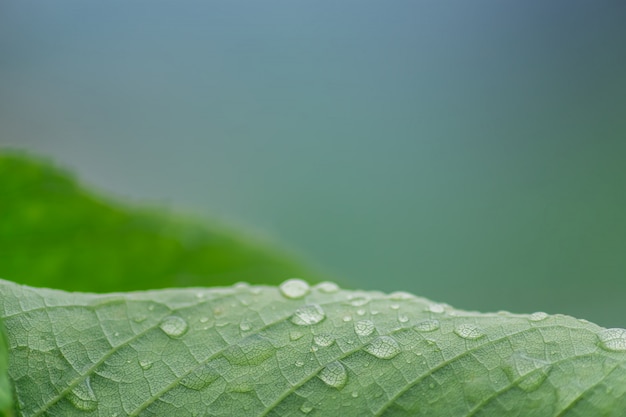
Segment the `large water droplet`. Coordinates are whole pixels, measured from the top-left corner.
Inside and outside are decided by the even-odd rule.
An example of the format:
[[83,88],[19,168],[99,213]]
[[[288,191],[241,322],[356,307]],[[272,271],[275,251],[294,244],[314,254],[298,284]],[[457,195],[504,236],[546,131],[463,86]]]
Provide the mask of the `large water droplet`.
[[319,373],[318,376],[323,382],[330,386],[335,388],[340,389],[346,384],[347,380],[347,373],[343,365],[339,361],[334,361],[325,366]]
[[233,345],[225,350],[224,355],[231,364],[240,365],[258,365],[266,360],[274,354],[275,349],[268,339],[260,335],[254,335],[240,340],[238,345]]
[[171,337],[176,338],[180,337],[186,333],[188,329],[188,325],[186,321],[180,317],[176,316],[168,316],[162,320],[159,326],[164,333]]
[[626,351],[626,329],[618,328],[603,329],[598,335],[600,340],[600,346],[605,349],[611,351]]
[[319,346],[323,347],[327,347],[331,345],[335,342],[335,338],[332,335],[328,334],[320,334],[314,336],[314,342]]
[[533,391],[539,388],[541,384],[545,381],[551,368],[550,363],[542,360],[530,357],[520,352],[515,352],[507,361],[504,370],[511,382],[516,384],[523,390],[527,392]]
[[290,279],[280,284],[279,288],[282,294],[287,298],[296,299],[301,298],[308,294],[310,290],[309,284],[301,279]]
[[457,335],[463,338],[472,340],[480,338],[485,336],[485,332],[480,328],[474,325],[465,323],[456,327],[454,331]]
[[394,357],[400,353],[400,348],[396,340],[389,336],[380,336],[373,341],[368,345],[364,347],[364,350],[374,356],[383,359],[390,359]]
[[547,318],[548,318],[548,314],[544,312],[534,312],[536,313],[532,313],[529,317],[529,320],[534,321],[541,321]]
[[321,282],[315,286],[315,288],[322,292],[327,293],[336,293],[340,288],[338,285],[332,282]]
[[369,336],[374,330],[374,323],[369,320],[363,320],[355,323],[354,328],[355,328],[355,332],[360,336]]
[[430,320],[425,320],[418,323],[415,327],[416,330],[422,332],[429,332],[434,331],[440,328],[440,324],[438,320],[434,320],[433,318],[432,320],[428,319]]
[[92,411],[96,409],[98,404],[98,401],[91,387],[90,377],[87,377],[71,390],[67,397],[67,398],[73,406],[82,411]]
[[297,309],[291,319],[292,322],[297,325],[307,326],[316,324],[320,322],[325,318],[325,314],[323,310],[319,305],[315,304],[309,304],[301,307]]
[[181,379],[180,383],[181,385],[194,390],[201,390],[209,385],[214,381],[219,378],[219,374],[213,367],[208,364],[203,364]]

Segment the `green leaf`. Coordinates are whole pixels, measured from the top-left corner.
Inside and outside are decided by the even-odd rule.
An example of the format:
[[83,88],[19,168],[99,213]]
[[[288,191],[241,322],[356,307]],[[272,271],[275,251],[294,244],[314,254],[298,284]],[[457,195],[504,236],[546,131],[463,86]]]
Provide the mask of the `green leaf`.
[[1,316],[5,323],[11,353],[9,373],[15,387],[19,416],[295,416],[299,415],[340,416],[623,416],[626,408],[626,329],[606,329],[568,316],[524,315],[464,312],[404,293],[390,294],[339,290],[334,284],[323,283],[311,288],[302,281],[290,280],[279,288],[243,285],[211,289],[195,288],[97,295],[31,288],[0,280]]
[[239,281],[269,284],[275,284],[291,276],[319,276],[300,266],[266,244],[238,236],[215,225],[208,226],[154,210],[131,208],[94,196],[82,188],[71,176],[49,165],[18,154],[0,154],[0,277],[31,285],[53,287],[71,290],[100,292],[188,286],[229,285]]
[[8,349],[4,332],[2,328],[2,324],[0,321],[0,417],[9,417],[13,416],[13,404],[12,389],[8,373]]

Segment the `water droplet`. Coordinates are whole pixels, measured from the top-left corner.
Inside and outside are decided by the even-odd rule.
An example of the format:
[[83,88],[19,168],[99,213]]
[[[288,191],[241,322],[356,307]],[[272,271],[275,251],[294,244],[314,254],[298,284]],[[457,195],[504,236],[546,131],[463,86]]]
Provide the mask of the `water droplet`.
[[234,288],[239,290],[244,289],[248,289],[250,286],[250,284],[246,282],[238,282],[233,285]]
[[314,337],[314,342],[319,346],[323,347],[327,347],[331,345],[335,342],[335,338],[332,335],[328,334],[320,334],[315,336]]
[[503,369],[512,383],[516,383],[520,388],[526,392],[530,392],[536,390],[546,379],[551,368],[550,363],[539,359],[532,358],[520,352],[515,352],[507,361]]
[[415,330],[422,332],[429,332],[434,331],[440,328],[440,324],[438,320],[426,320],[422,321],[415,326]]
[[440,314],[445,312],[445,306],[442,304],[437,303],[433,303],[428,306],[427,310],[433,313]]
[[390,306],[391,309],[395,310],[399,309],[400,305],[399,307],[399,304],[396,303],[392,303]]
[[547,318],[548,318],[549,315],[547,313],[543,312],[534,312],[536,313],[532,313],[529,317],[529,320],[534,321],[541,321]]
[[302,360],[298,360],[295,362],[295,366],[297,367],[301,367],[304,366],[304,362]]
[[309,304],[301,307],[297,309],[291,319],[294,324],[304,326],[312,325],[316,324],[320,322],[325,318],[325,314],[323,310],[319,305],[315,304]]
[[180,317],[176,316],[168,316],[162,320],[159,326],[164,333],[171,337],[176,338],[180,337],[186,333],[188,329],[188,326],[186,321]]
[[603,329],[598,335],[600,340],[600,346],[606,350],[613,351],[626,351],[626,329],[616,328]]
[[203,317],[199,319],[200,323],[205,323],[209,321],[209,318],[207,317]]
[[271,357],[274,353],[275,350],[269,340],[260,335],[256,334],[240,340],[238,345],[232,345],[224,351],[224,355],[231,364],[240,365],[247,365],[251,366],[260,364]]
[[249,323],[245,322],[241,322],[239,327],[241,331],[246,332],[251,330],[251,325]]
[[153,364],[151,361],[145,360],[140,360],[139,363],[140,367],[145,370],[147,370],[151,368]]
[[297,331],[290,331],[289,335],[291,341],[295,341],[298,340],[304,336],[304,333]]
[[400,291],[399,291],[391,293],[388,297],[389,299],[398,301],[401,300],[410,300],[415,298],[416,297],[412,294],[406,292]]
[[480,328],[474,325],[465,323],[456,327],[454,331],[457,335],[463,338],[472,340],[480,338],[485,336],[485,332]]
[[327,293],[334,293],[338,291],[339,291],[340,287],[336,284],[332,282],[322,282],[318,284],[317,284],[315,288],[322,292]]
[[334,361],[325,366],[319,373],[318,376],[323,382],[330,386],[335,388],[340,389],[346,384],[347,380],[347,373],[343,365],[339,361]]
[[71,390],[67,397],[67,398],[73,406],[82,411],[92,411],[96,409],[98,404],[98,401],[91,387],[90,377],[88,377],[83,380]]
[[400,353],[400,348],[396,340],[389,336],[380,336],[368,345],[364,347],[364,350],[374,356],[383,359],[390,359],[394,357]]
[[357,313],[357,315],[361,316],[365,315],[365,310],[363,309],[358,309],[356,313]]
[[180,384],[190,389],[196,390],[198,391],[203,389],[209,385],[214,381],[219,378],[219,374],[213,367],[208,364],[203,364],[197,368],[181,379]]
[[352,321],[352,316],[348,315],[344,315],[346,316],[342,316],[344,317],[342,318],[344,322],[348,322]]
[[357,398],[359,396],[358,392],[354,391],[353,393],[352,391],[352,395],[351,393],[352,398]]
[[146,316],[138,316],[133,319],[135,323],[140,323],[144,322],[147,318]]
[[368,336],[373,333],[374,329],[375,328],[373,323],[369,320],[363,320],[355,323],[354,328],[355,328],[355,332],[360,336]]
[[258,286],[255,286],[250,288],[250,292],[254,295],[257,295],[261,294],[262,291],[262,287]]
[[308,294],[310,290],[309,284],[301,279],[290,279],[280,284],[280,289],[281,292],[286,298],[295,299],[301,298]]
[[313,410],[315,408],[308,404],[303,404],[300,409],[301,412],[305,414],[307,414]]
[[365,296],[357,296],[355,297],[349,297],[350,301],[350,305],[357,307],[363,306],[370,302],[370,298]]
[[398,320],[401,324],[402,323],[408,322],[409,318],[407,315],[402,314],[398,316]]

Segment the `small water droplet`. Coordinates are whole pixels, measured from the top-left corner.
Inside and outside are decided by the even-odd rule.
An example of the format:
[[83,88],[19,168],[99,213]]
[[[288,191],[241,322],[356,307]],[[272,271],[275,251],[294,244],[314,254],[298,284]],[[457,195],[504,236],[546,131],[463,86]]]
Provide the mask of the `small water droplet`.
[[439,314],[444,313],[445,309],[444,305],[442,304],[436,303],[432,303],[431,305],[430,303],[427,309],[427,310],[433,313]]
[[243,321],[245,322],[241,322],[239,326],[241,331],[246,332],[251,330],[251,325],[247,322]]
[[314,342],[319,346],[323,347],[327,347],[331,345],[335,342],[335,338],[332,335],[328,334],[320,334],[315,336],[314,337]]
[[186,321],[180,317],[176,316],[168,316],[162,320],[159,326],[164,333],[173,338],[177,338],[180,337],[186,333],[188,329],[188,326]]
[[303,280],[294,278],[295,279],[290,279],[282,283],[279,288],[281,292],[286,298],[295,299],[301,298],[308,294],[310,290],[309,284]]
[[400,305],[399,307],[399,304],[396,303],[392,303],[390,306],[391,309],[395,310],[399,309]]
[[297,331],[290,331],[289,335],[291,341],[295,341],[298,340],[304,336],[304,333]]
[[92,411],[96,409],[98,404],[98,401],[91,387],[90,377],[84,379],[71,390],[67,397],[67,398],[73,406],[82,411]]
[[526,392],[537,390],[547,377],[551,367],[550,363],[539,359],[532,358],[521,352],[516,352],[507,360],[503,369],[511,382],[516,383],[520,388]]
[[363,309],[358,309],[356,313],[357,313],[357,315],[361,316],[365,315],[365,310]]
[[480,328],[474,325],[465,323],[461,324],[454,329],[454,332],[459,336],[463,338],[472,340],[480,338],[485,336],[485,332]]
[[180,384],[190,389],[196,390],[198,391],[203,389],[209,385],[214,381],[219,378],[219,374],[213,367],[208,364],[203,364],[197,368],[181,379]]
[[304,362],[302,360],[298,360],[295,362],[295,366],[297,367],[301,367],[304,366]]
[[364,347],[364,350],[374,356],[383,359],[390,359],[394,357],[400,353],[400,348],[396,340],[389,336],[380,336],[368,345]]
[[348,322],[352,321],[352,316],[348,315],[344,315],[346,316],[342,316],[344,317],[342,318],[344,322]]
[[626,329],[618,328],[610,328],[602,330],[598,335],[600,340],[600,345],[603,349],[611,351],[626,351]]
[[350,299],[350,305],[357,307],[363,306],[369,303],[370,302],[370,298],[365,296],[358,296],[354,297],[349,297]]
[[398,301],[401,300],[408,300],[413,299],[416,297],[414,295],[406,292],[400,291],[399,291],[391,293],[388,297],[389,299]]
[[438,320],[426,320],[422,321],[415,326],[415,330],[422,332],[429,332],[434,331],[440,328],[440,324]]
[[336,293],[340,288],[336,283],[325,281],[327,282],[322,282],[316,285],[315,288],[320,291],[326,293]]
[[138,316],[133,319],[135,323],[140,323],[144,322],[147,318],[146,316]]
[[352,398],[357,398],[359,396],[358,392],[354,391],[353,393],[352,391],[352,395],[351,393]]
[[209,321],[209,318],[207,317],[203,317],[199,319],[200,323],[205,323]]
[[151,368],[153,364],[151,361],[145,360],[140,360],[139,363],[140,367],[145,370],[147,370]]
[[238,290],[244,289],[248,289],[250,286],[250,284],[246,282],[238,282],[233,285],[233,287],[236,289],[240,289]]
[[330,386],[335,388],[340,389],[346,384],[347,380],[347,373],[343,365],[339,361],[334,361],[325,366],[319,373],[318,376],[323,382]]
[[319,305],[315,304],[309,304],[301,307],[297,309],[291,319],[294,324],[304,326],[312,325],[316,324],[320,322],[325,318],[325,314],[323,310]]
[[308,404],[303,404],[300,409],[301,412],[305,414],[307,414],[313,410],[315,408]]
[[544,320],[550,316],[547,313],[543,312],[534,312],[536,313],[532,313],[529,317],[529,320],[534,321],[540,321]]
[[262,291],[262,287],[258,286],[255,286],[250,288],[250,292],[254,295],[257,295],[261,294]]
[[408,322],[409,318],[407,315],[401,314],[398,316],[398,320],[401,324],[402,323]]
[[355,332],[360,336],[368,336],[373,333],[375,327],[373,323],[369,320],[363,320],[355,323],[354,328],[355,328]]

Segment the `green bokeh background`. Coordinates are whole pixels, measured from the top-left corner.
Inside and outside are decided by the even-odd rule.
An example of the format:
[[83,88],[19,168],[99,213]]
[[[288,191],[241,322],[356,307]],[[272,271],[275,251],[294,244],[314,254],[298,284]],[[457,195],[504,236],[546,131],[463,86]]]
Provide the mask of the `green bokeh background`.
[[190,210],[276,239],[336,277],[345,286],[389,291],[406,290],[465,309],[562,312],[607,325],[626,327],[626,24],[626,3],[619,1],[401,1],[105,1],[59,1],[5,0],[0,6],[0,144],[49,156],[73,170],[91,186],[106,193]]

